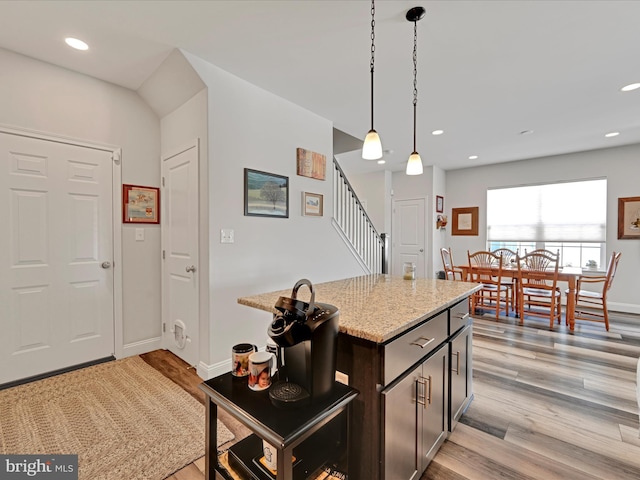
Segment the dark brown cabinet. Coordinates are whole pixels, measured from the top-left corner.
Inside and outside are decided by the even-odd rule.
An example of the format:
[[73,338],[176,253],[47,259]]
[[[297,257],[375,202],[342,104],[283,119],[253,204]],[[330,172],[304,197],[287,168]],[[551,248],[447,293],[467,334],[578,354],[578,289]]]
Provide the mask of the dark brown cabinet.
[[426,468],[472,399],[472,383],[471,321],[468,308],[468,298],[464,299],[385,343],[375,343],[341,333],[339,337],[338,356],[338,370],[347,375],[350,386],[358,389],[362,394],[354,401],[350,427],[351,438],[359,438],[358,443],[353,445],[350,466],[355,478],[378,480],[406,480],[418,478]]

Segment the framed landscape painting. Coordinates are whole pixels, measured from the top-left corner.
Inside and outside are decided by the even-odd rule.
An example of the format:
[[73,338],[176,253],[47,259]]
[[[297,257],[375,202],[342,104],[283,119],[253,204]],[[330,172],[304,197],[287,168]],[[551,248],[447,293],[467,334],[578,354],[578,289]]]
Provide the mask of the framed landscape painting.
[[244,216],[256,216],[285,218],[289,218],[289,181],[288,177],[261,171],[244,168]]

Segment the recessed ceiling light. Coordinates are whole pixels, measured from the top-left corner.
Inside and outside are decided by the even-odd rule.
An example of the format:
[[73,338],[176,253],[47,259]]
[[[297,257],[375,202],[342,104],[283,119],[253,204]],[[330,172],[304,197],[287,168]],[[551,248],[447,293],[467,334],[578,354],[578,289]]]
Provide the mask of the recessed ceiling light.
[[432,135],[440,135],[444,133],[444,131],[442,130],[434,130],[432,133]]
[[71,37],[67,37],[66,39],[65,37],[65,42],[71,47],[78,50],[88,50],[89,46],[83,41],[76,38]]
[[621,91],[627,92],[628,91],[636,90],[636,89],[640,88],[640,83],[634,83],[625,86],[621,88]]
[[478,158],[478,156],[476,155],[472,155],[468,157],[470,160],[474,160]]
[[534,131],[532,130],[524,130],[520,132],[520,135],[529,135],[534,133]]
[[376,162],[379,164],[384,164],[387,162],[383,159],[381,159]]
[[617,132],[611,132],[606,134],[605,133],[605,137],[614,137],[619,135],[621,133]]

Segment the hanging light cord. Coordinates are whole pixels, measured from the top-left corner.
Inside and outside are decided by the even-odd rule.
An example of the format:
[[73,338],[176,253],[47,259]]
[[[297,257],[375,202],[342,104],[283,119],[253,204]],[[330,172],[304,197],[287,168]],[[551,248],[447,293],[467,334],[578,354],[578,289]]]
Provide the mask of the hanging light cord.
[[372,0],[371,9],[371,58],[370,63],[371,85],[371,130],[375,129],[374,128],[374,74],[375,52],[375,5],[374,0]]
[[414,76],[413,87],[414,85],[413,96],[413,115],[414,119],[413,140],[413,153],[417,152],[416,145],[416,123],[417,97],[418,93],[417,86],[417,19],[414,23],[414,37],[413,60],[414,68],[413,72]]

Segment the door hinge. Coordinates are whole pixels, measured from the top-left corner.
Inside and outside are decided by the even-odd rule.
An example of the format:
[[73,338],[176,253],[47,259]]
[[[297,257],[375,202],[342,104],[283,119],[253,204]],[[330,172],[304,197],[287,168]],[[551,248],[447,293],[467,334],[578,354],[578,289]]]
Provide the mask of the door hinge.
[[166,257],[166,253],[164,249],[162,252],[162,255],[163,261]]
[[121,157],[121,153],[119,150],[112,152],[112,160],[116,165],[120,165]]
[[166,186],[165,185],[165,177],[162,177],[162,187]]
[[167,323],[163,322],[162,327],[162,332],[165,333],[166,331],[166,324]]

